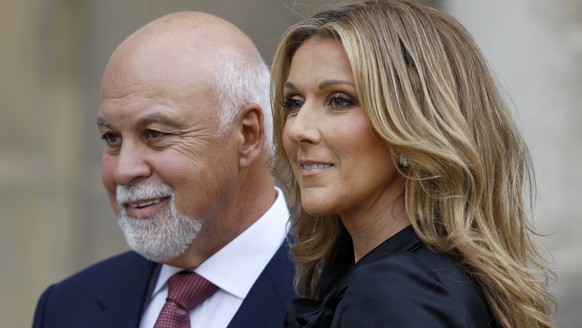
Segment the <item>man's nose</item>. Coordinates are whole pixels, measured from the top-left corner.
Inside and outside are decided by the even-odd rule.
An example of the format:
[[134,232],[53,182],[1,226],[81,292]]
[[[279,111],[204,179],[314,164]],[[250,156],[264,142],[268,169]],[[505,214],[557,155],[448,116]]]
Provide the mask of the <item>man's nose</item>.
[[150,176],[152,172],[152,169],[145,157],[145,150],[136,143],[124,143],[121,147],[118,156],[116,166],[114,170],[114,176],[115,180],[118,185],[128,185],[137,180]]

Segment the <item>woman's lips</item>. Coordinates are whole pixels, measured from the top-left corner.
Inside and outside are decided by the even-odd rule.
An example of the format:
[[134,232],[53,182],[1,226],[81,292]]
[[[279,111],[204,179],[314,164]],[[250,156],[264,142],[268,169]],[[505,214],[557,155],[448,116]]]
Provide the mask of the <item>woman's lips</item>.
[[328,169],[334,165],[327,163],[311,161],[299,161],[299,164],[302,170],[302,175],[306,176],[313,175],[317,174]]

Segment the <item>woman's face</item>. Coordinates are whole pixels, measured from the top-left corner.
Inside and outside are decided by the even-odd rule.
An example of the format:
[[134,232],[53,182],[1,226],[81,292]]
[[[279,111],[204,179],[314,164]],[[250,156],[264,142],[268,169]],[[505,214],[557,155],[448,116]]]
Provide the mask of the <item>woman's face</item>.
[[403,180],[394,167],[389,148],[375,134],[367,117],[358,100],[352,73],[347,56],[340,43],[336,40],[313,37],[300,46],[292,59],[289,75],[284,87],[284,101],[282,110],[287,111],[288,115],[282,135],[284,148],[301,191],[302,207],[312,216],[340,215],[346,226],[365,224],[366,217],[402,193],[404,187]]

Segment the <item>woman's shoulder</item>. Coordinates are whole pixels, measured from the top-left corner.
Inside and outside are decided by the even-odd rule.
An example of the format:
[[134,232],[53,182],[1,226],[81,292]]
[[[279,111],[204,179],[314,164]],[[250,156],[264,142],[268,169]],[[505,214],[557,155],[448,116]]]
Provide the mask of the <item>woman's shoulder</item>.
[[414,251],[406,251],[389,254],[355,267],[349,279],[344,286],[338,310],[343,325],[350,326],[358,321],[367,322],[366,326],[373,326],[377,323],[390,322],[400,327],[424,326],[439,327],[463,327],[474,323],[484,327],[484,322],[491,321],[491,315],[485,300],[479,288],[454,260],[445,255],[436,253],[420,244]]
[[[448,296],[452,296],[458,288],[467,288],[473,290],[476,286],[470,278],[453,259],[443,254],[435,253],[424,246],[413,252],[405,252],[390,254],[369,262],[358,265],[354,268],[348,283],[350,286],[375,285],[374,289],[384,295],[386,289],[407,291],[409,293],[416,290],[424,292],[430,291],[434,293],[443,291]],[[450,288],[456,290],[446,291]]]
[[414,246],[398,252],[393,252],[381,253],[381,249],[374,258],[367,261],[363,261],[355,266],[352,275],[352,280],[364,277],[368,280],[377,277],[383,282],[391,278],[398,281],[415,281],[434,280],[435,283],[440,282],[444,284],[455,283],[462,281],[469,281],[470,279],[457,262],[448,255],[435,252],[418,241]]
[[445,289],[454,289],[449,294],[453,295],[455,291],[467,289],[472,292],[479,292],[476,285],[459,264],[448,254],[439,253],[431,249],[422,242],[410,226],[403,230],[386,241],[373,250],[358,262],[353,268],[350,277],[350,284],[367,284],[372,283],[392,289],[404,288],[411,289],[423,289],[427,288],[431,290]]

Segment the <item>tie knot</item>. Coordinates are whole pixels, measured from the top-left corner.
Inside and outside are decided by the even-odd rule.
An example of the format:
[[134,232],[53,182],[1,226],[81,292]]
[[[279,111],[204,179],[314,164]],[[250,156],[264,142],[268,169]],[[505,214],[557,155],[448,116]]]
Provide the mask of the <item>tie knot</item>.
[[185,310],[189,311],[209,297],[217,291],[218,287],[213,284],[201,276],[193,272],[179,272],[170,277],[168,282],[169,290],[168,295],[168,299],[173,301]]

